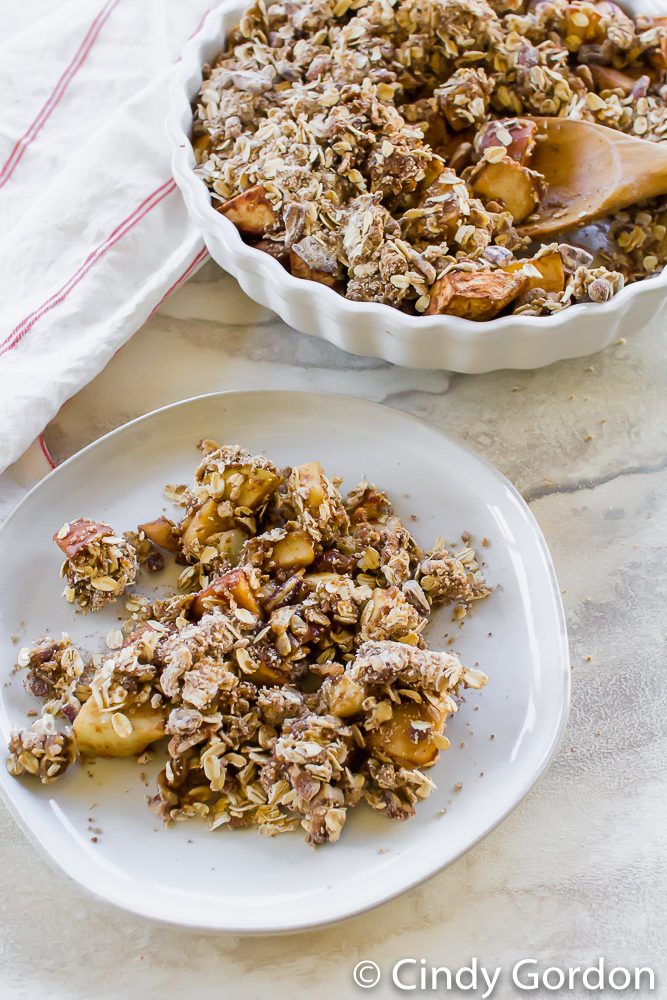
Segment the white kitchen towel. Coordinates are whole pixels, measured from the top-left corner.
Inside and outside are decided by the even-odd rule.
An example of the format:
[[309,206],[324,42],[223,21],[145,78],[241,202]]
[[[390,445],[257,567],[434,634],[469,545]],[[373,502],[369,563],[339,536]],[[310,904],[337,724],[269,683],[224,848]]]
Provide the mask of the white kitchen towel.
[[72,0],[51,6],[52,13],[12,35],[0,47],[0,472],[21,455],[57,412],[61,404],[95,376],[171,291],[197,269],[207,256],[202,239],[190,220],[170,171],[170,150],[165,130],[170,75],[186,40],[198,29],[215,0]]

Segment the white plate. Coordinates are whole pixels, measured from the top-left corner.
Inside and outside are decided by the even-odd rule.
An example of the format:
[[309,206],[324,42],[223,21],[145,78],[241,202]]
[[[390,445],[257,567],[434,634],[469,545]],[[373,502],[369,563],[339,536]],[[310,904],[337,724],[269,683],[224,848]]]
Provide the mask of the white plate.
[[[372,907],[419,883],[464,853],[499,823],[527,794],[551,758],[565,723],[569,697],[569,662],[562,606],[550,556],[536,522],[516,490],[489,464],[427,423],[393,409],[346,396],[272,391],[212,394],[170,406],[129,423],[84,449],[44,479],[24,500],[0,529],[0,682],[0,727],[5,747],[12,723],[26,724],[26,712],[36,705],[12,670],[19,646],[66,629],[81,646],[93,652],[121,613],[120,603],[84,619],[60,598],[60,555],[50,537],[65,521],[81,515],[105,520],[120,532],[167,509],[161,486],[188,481],[198,457],[194,444],[203,436],[265,452],[281,466],[318,459],[330,475],[342,474],[349,489],[365,475],[386,490],[422,545],[430,546],[439,534],[452,541],[468,530],[477,544],[486,536],[490,547],[480,549],[489,583],[500,586],[459,629],[447,608],[438,613],[428,635],[435,649],[448,632],[465,663],[478,664],[491,678],[483,692],[470,692],[447,730],[452,746],[429,773],[439,787],[404,825],[387,821],[362,804],[352,811],[339,844],[312,850],[298,833],[268,840],[251,830],[208,832],[194,821],[163,829],[145,804],[161,762],[142,768],[130,760],[101,760],[90,766],[76,766],[61,780],[48,786],[12,778],[0,767],[0,786],[11,810],[43,854],[88,891],[132,912],[175,924],[240,933],[293,931],[335,921]],[[150,594],[160,578],[141,577],[138,589]]]

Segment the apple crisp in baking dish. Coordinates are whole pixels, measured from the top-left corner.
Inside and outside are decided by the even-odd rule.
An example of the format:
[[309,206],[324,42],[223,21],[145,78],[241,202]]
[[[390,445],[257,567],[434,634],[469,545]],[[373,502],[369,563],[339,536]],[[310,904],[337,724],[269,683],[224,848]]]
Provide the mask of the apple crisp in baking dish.
[[239,22],[213,66],[204,66],[204,80],[196,103],[193,136],[198,174],[209,187],[214,207],[236,225],[243,239],[280,261],[293,275],[326,284],[351,299],[388,304],[409,313],[445,314],[486,321],[502,313],[549,315],[577,302],[605,302],[628,283],[660,273],[667,256],[667,200],[661,197],[633,206],[604,222],[604,237],[535,244],[516,230],[537,210],[546,190],[543,177],[530,168],[539,133],[531,115],[569,117],[599,123],[650,141],[663,142],[667,131],[665,68],[667,64],[667,18],[629,17],[614,3],[555,0],[283,0],[270,4],[260,0]]
[[425,553],[392,509],[389,497],[365,480],[344,497],[316,461],[281,471],[267,458],[204,439],[192,486],[167,486],[166,495],[184,511],[178,523],[162,516],[121,537],[104,524],[80,519],[65,525],[54,537],[66,556],[63,572],[83,612],[100,608],[99,594],[113,600],[133,581],[136,565],[159,571],[170,552],[183,567],[173,592],[156,601],[132,594],[126,605],[130,617],[106,636],[106,649],[86,660],[67,635],[45,638],[18,653],[28,690],[44,702],[41,717],[28,729],[15,728],[10,739],[9,773],[52,782],[80,756],[133,756],[145,762],[154,742],[168,736],[168,757],[149,805],[166,822],[201,817],[210,829],[254,826],[268,836],[303,827],[312,845],[338,840],[349,808],[362,800],[390,819],[406,820],[434,786],[426,771],[449,745],[443,729],[464,688],[482,688],[488,679],[481,671],[464,666],[454,651],[430,651],[423,633],[433,609],[453,604],[455,619],[463,618],[473,602],[490,594],[471,545],[453,551],[441,538]]

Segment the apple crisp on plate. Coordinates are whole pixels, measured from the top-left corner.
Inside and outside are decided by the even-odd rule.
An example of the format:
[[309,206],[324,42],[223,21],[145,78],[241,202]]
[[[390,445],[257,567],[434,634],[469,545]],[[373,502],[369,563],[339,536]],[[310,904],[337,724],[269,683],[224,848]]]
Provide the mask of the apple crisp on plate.
[[[389,819],[406,820],[435,786],[426,772],[449,745],[443,730],[464,688],[482,688],[488,679],[481,671],[464,666],[455,652],[430,651],[423,633],[433,610],[450,603],[457,620],[490,592],[470,544],[454,551],[441,539],[426,553],[394,512],[388,496],[364,480],[345,497],[316,461],[281,471],[264,456],[204,439],[192,486],[167,486],[166,495],[183,510],[179,521],[161,517],[119,537],[106,525],[81,519],[65,525],[54,537],[67,556],[66,573],[82,610],[94,610],[134,581],[134,570],[162,551],[182,566],[177,587],[157,601],[133,594],[127,601],[128,619],[107,634],[106,649],[86,661],[67,635],[46,638],[19,652],[18,665],[27,669],[26,688],[44,701],[41,717],[28,729],[13,730],[7,769],[15,776],[33,775],[48,783],[61,776],[79,755],[147,758],[152,744],[168,735],[168,757],[149,805],[166,822],[201,817],[211,829],[255,826],[268,836],[304,826],[307,842],[316,845],[338,839],[349,809],[362,799]],[[99,578],[111,580],[114,589],[94,587]]]
[[666,132],[667,19],[642,15],[632,20],[615,3],[556,0],[283,0],[270,4],[260,0],[242,19],[213,65],[204,67],[204,81],[196,102],[193,138],[198,174],[209,187],[214,207],[236,225],[243,239],[278,260],[293,275],[326,284],[352,300],[385,303],[412,314],[449,314],[481,322],[503,313],[549,315],[577,302],[605,302],[627,283],[659,273],[667,257],[667,201],[663,196],[631,207],[604,222],[603,231],[538,245],[517,230],[538,208],[546,190],[543,177],[530,167],[540,132],[531,116],[560,116],[596,122],[649,141],[664,142]]

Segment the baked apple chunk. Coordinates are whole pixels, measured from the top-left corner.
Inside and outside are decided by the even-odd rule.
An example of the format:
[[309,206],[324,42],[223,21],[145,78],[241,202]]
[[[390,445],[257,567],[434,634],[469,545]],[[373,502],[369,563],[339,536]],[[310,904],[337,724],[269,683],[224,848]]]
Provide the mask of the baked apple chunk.
[[513,118],[515,119],[499,119],[490,122],[483,131],[479,133],[475,140],[475,148],[481,156],[488,148],[501,147],[505,149],[509,157],[523,166],[527,166],[534,151],[538,129],[537,123],[531,119]]
[[221,607],[228,611],[238,607],[246,610],[257,616],[261,613],[256,597],[250,586],[248,578],[243,569],[236,568],[214,581],[206,588],[198,593],[190,609],[192,617],[198,620],[209,611],[217,607]]
[[165,517],[161,517],[153,521],[139,525],[137,530],[144,533],[145,537],[155,545],[168,551],[177,551],[179,547],[179,541],[175,523]]
[[522,274],[528,278],[528,283],[525,290],[531,290],[538,287],[548,293],[564,291],[565,283],[565,271],[561,255],[557,250],[537,257],[516,261],[504,268],[507,273]]
[[289,258],[290,270],[293,276],[303,279],[315,281],[335,289],[338,282],[334,275],[320,269],[313,268],[297,253],[293,250],[289,250]]
[[73,723],[73,729],[77,747],[84,755],[92,757],[121,757],[132,756],[142,752],[151,744],[165,735],[165,711],[152,708],[149,703],[116,709],[99,707],[94,697],[90,697],[82,706]]
[[277,226],[277,217],[262,185],[255,185],[219,206],[217,210],[231,221],[237,228],[242,235],[250,237],[262,237],[272,232]]
[[496,163],[486,158],[476,167],[471,179],[473,194],[486,202],[497,202],[513,216],[513,225],[522,222],[538,205],[546,190],[545,182],[541,175],[523,166],[507,155]]
[[207,545],[214,539],[219,554],[233,560],[237,558],[243,544],[251,532],[246,519],[255,516],[282,482],[282,477],[274,465],[262,456],[255,456],[241,447],[220,447],[216,442],[205,440],[199,443],[204,456],[195,473],[195,484],[183,493],[181,502],[188,507],[188,512],[179,525],[182,551],[188,559],[198,559]]
[[473,272],[451,272],[436,281],[433,287],[430,303],[426,311],[426,315],[446,314],[476,321],[481,321],[491,319],[529,287],[529,278],[521,272],[513,272],[480,270]]

